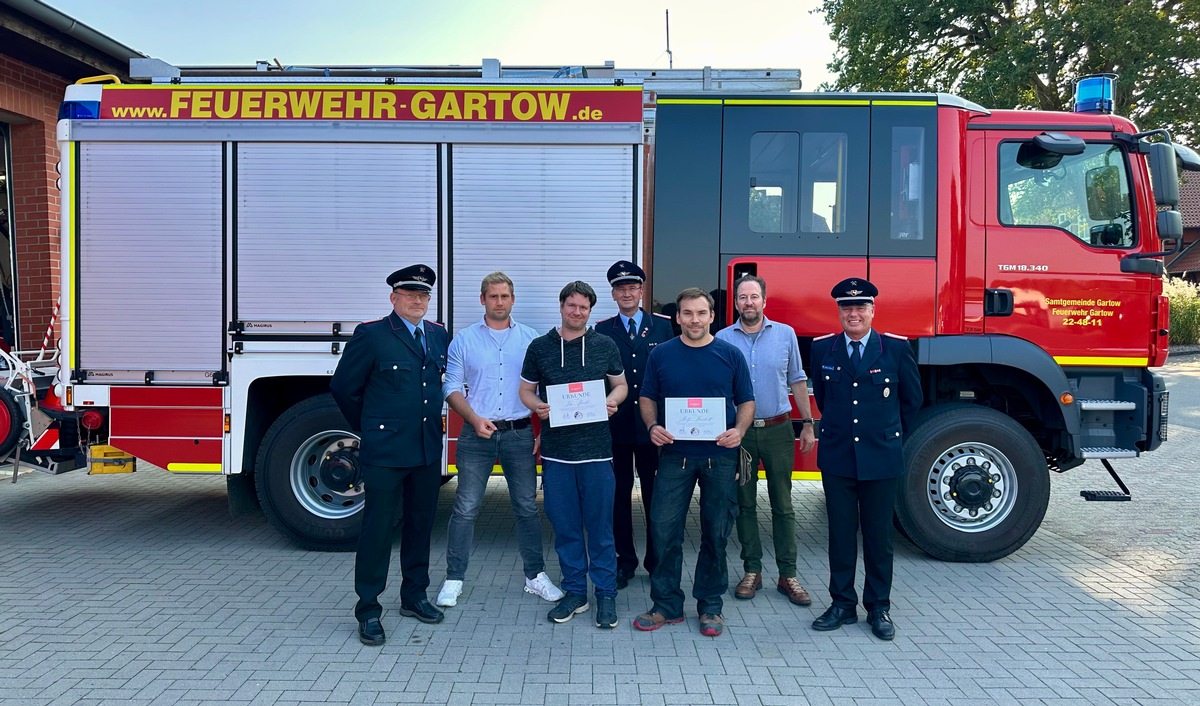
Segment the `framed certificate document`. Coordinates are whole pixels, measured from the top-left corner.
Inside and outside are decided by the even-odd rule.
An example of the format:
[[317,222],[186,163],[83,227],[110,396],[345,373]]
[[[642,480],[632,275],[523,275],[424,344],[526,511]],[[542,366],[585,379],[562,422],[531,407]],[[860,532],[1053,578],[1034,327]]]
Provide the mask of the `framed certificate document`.
[[606,403],[606,387],[603,379],[546,386],[547,402],[550,407],[549,424],[553,428],[604,421],[608,419]]
[[726,422],[726,399],[721,396],[711,398],[666,398],[664,402],[665,412],[665,428],[678,440],[714,440],[727,429]]

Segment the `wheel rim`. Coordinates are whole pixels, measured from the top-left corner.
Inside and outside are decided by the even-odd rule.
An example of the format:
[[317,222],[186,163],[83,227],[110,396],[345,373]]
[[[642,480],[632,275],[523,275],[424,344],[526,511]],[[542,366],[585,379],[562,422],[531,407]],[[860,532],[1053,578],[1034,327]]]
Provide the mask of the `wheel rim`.
[[300,445],[293,456],[290,467],[290,484],[297,501],[309,512],[324,519],[340,519],[348,517],[360,511],[364,502],[363,485],[357,459],[359,440],[353,433],[341,430],[330,430],[313,435]]
[[1016,471],[1006,455],[994,447],[983,443],[967,442],[945,450],[930,467],[928,474],[929,503],[935,514],[943,523],[958,531],[972,533],[984,532],[1003,522],[1014,508],[1018,490]]

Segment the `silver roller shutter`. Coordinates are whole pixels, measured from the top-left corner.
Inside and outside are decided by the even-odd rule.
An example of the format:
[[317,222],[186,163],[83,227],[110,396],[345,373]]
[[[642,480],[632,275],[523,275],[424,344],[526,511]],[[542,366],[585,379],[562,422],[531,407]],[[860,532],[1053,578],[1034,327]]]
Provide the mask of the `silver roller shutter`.
[[[198,379],[221,369],[224,346],[222,232],[222,146],[216,143],[81,143],[80,147],[78,252],[79,368],[91,371],[195,371]],[[103,376],[115,381],[131,376],[116,374]]]
[[[437,267],[437,164],[434,144],[242,143],[237,148],[237,319],[246,323],[245,333],[327,333],[336,321],[348,332],[360,321],[377,318],[390,310],[385,279],[395,269],[418,262]],[[435,290],[428,317],[437,319],[439,309]]]
[[619,145],[454,145],[452,155],[452,242],[453,293],[452,326],[456,331],[482,317],[478,285],[484,275],[501,269],[514,281],[516,296],[513,317],[543,333],[560,322],[558,295],[564,284],[577,279],[587,282],[598,292],[591,323],[617,313],[605,275],[614,261],[634,257],[635,227],[633,214],[636,184],[633,147]]

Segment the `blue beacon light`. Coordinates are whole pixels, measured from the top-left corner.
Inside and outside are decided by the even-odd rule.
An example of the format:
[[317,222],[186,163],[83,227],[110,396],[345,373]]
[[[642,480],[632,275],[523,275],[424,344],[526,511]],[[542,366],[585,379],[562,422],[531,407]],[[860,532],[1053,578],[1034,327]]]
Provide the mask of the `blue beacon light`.
[[1076,84],[1074,112],[1112,114],[1114,107],[1113,95],[1117,74],[1096,74],[1080,78]]

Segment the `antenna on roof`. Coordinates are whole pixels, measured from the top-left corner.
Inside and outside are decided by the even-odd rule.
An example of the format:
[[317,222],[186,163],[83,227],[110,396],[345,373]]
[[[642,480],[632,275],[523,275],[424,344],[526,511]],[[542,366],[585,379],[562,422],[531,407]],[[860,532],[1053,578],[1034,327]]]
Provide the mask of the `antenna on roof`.
[[669,9],[665,10],[666,18],[666,52],[668,56],[669,64],[669,68],[673,69],[673,55],[670,46],[669,21]]

